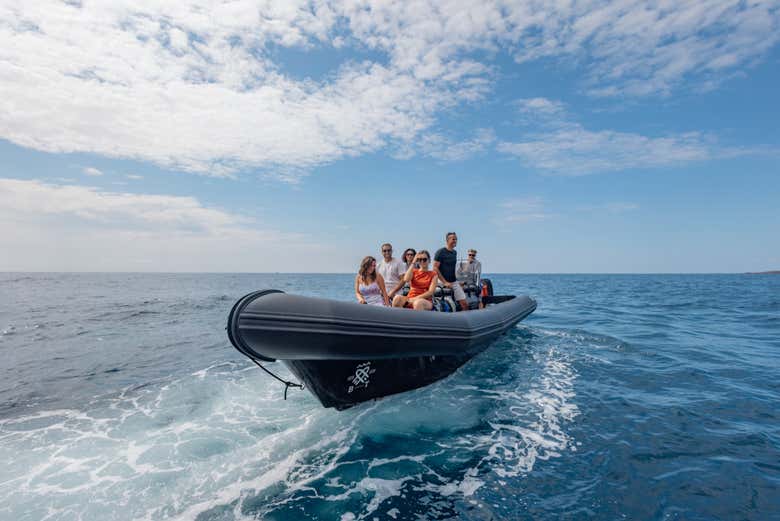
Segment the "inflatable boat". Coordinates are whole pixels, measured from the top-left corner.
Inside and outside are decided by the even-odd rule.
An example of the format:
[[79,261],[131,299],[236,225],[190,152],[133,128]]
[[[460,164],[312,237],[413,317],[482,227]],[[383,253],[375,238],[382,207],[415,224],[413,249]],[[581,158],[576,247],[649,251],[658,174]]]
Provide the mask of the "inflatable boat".
[[482,296],[483,308],[464,312],[416,311],[293,295],[271,289],[250,293],[236,303],[229,314],[227,330],[230,341],[236,349],[257,363],[280,360],[316,396],[323,406],[341,410],[365,401],[422,387],[447,376],[490,345],[493,341],[535,310],[536,302],[528,296]]

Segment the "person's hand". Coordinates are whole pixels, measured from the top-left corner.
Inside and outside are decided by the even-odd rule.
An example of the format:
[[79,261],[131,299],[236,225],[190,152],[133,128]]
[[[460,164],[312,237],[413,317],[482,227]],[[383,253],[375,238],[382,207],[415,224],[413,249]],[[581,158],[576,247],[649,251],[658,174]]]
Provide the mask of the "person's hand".
[[364,298],[360,298],[359,301],[360,304],[367,304],[366,300]]

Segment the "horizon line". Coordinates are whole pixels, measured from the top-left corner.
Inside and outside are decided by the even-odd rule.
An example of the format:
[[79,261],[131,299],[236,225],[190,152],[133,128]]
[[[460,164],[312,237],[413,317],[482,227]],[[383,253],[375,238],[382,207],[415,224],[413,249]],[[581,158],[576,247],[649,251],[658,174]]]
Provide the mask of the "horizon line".
[[[11,270],[0,270],[0,274],[150,274],[180,274],[237,275],[352,275],[356,272],[293,272],[271,271],[250,272],[238,271],[110,271],[84,271],[80,270],[54,271],[35,270],[31,271]],[[757,271],[721,272],[717,271],[707,272],[579,272],[490,272],[485,275],[736,275],[780,273],[780,270],[765,270]]]

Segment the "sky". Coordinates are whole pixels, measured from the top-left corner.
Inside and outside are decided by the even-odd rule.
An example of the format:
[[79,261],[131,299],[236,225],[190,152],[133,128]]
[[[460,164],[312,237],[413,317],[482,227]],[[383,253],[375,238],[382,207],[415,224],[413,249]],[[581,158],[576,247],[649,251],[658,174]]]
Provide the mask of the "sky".
[[364,255],[380,256],[380,244],[436,250],[449,230],[458,232],[460,253],[477,248],[485,273],[635,273],[736,272],[780,269],[780,4],[776,1],[441,1],[199,1],[0,1],[0,271],[283,272],[354,272]]

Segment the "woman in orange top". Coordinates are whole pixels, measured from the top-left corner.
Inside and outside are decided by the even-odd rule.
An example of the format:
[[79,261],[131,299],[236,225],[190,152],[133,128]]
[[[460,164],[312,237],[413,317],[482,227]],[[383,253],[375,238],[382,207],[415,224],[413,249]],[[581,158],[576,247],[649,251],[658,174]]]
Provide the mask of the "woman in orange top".
[[[404,276],[404,281],[410,283],[410,290],[408,296],[396,295],[393,301],[393,307],[410,307],[415,310],[421,310],[428,311],[432,309],[432,297],[436,288],[438,279],[436,272],[429,270],[430,262],[430,256],[427,250],[422,250],[417,253]],[[414,269],[419,262],[420,269]]]

